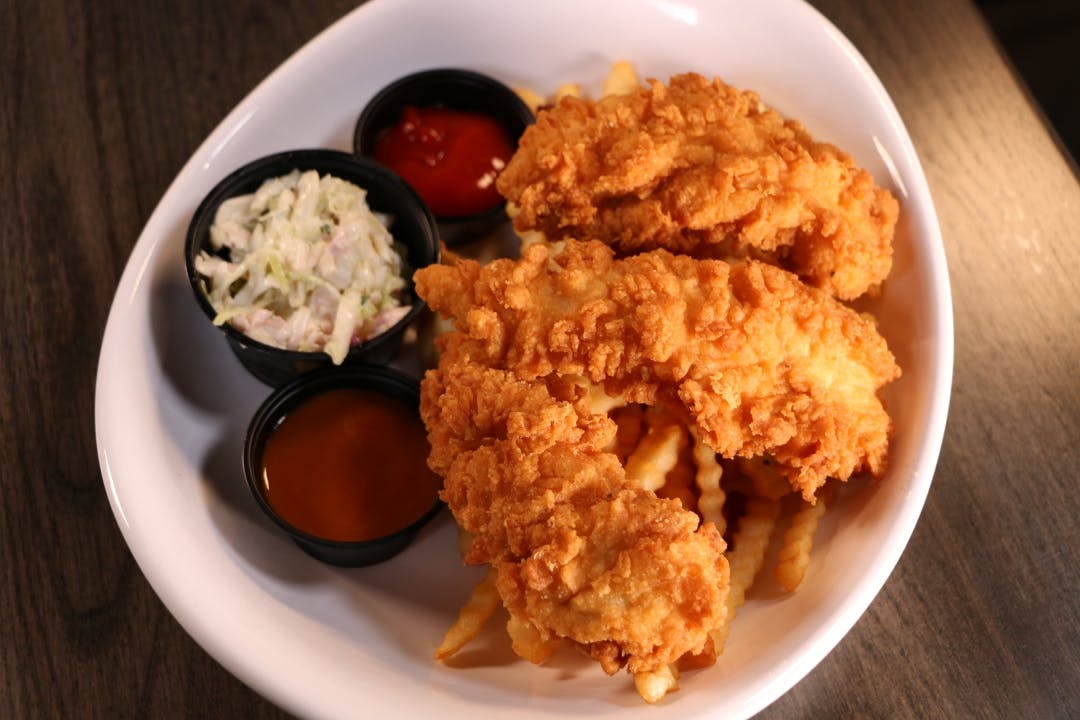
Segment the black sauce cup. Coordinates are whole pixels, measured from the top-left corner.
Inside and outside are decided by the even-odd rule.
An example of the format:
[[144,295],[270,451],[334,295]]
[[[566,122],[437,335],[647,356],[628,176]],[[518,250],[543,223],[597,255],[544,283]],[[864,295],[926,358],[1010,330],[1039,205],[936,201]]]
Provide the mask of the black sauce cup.
[[[268,440],[288,414],[319,394],[337,389],[348,388],[383,394],[419,411],[419,382],[390,367],[359,365],[345,368],[322,369],[297,378],[271,393],[258,409],[249,424],[244,442],[243,471],[248,487],[260,509],[305,552],[325,563],[341,566],[364,566],[384,561],[400,553],[414,540],[421,529],[437,514],[444,504],[438,497],[434,497],[431,506],[418,518],[407,526],[389,535],[365,541],[336,541],[314,535],[297,528],[284,519],[272,506],[264,493],[262,481],[263,455]],[[386,478],[384,482],[407,482],[409,478]]]
[[[411,272],[439,261],[440,247],[437,226],[431,212],[418,194],[394,173],[373,161],[344,152],[322,149],[298,149],[263,157],[238,168],[218,183],[196,209],[188,228],[184,250],[188,278],[198,304],[211,320],[216,314],[204,287],[204,280],[195,269],[194,260],[202,249],[212,252],[209,241],[209,231],[220,203],[230,198],[253,192],[266,180],[293,172],[313,170],[349,181],[366,190],[368,204],[372,211],[389,215],[391,219],[390,231],[395,241],[403,246],[406,282],[402,303],[411,303],[409,312],[389,329],[350,348],[342,364],[385,363],[394,358],[401,346],[404,331],[424,310],[426,305],[416,293]],[[250,338],[229,323],[219,326],[232,350],[246,369],[266,384],[277,387],[299,375],[334,364],[327,353],[286,350],[271,346]]]
[[[377,141],[383,132],[397,124],[405,107],[440,107],[485,115],[492,118],[502,127],[515,150],[522,134],[535,118],[528,106],[512,89],[494,78],[474,71],[455,68],[437,68],[417,72],[400,78],[378,91],[365,106],[358,118],[354,132],[354,152],[361,157],[373,157]],[[436,216],[441,239],[449,245],[464,243],[482,236],[506,220],[505,200],[488,209],[472,215]]]

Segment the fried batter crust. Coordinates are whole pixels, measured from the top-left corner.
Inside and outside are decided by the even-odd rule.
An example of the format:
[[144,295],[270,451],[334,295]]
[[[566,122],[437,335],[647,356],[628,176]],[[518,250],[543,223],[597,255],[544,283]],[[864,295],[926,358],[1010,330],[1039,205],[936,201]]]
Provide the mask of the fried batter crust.
[[737,90],[718,80],[690,73],[674,76],[667,86],[654,80],[637,92],[592,101],[565,96],[553,108],[540,112],[497,182],[498,189],[516,208],[515,227],[519,232],[540,231],[550,242],[570,238],[595,238],[610,244],[622,255],[658,248],[699,257],[728,258],[753,257],[795,272],[806,282],[848,301],[878,286],[890,272],[898,203],[844,152],[830,144],[814,141],[802,125],[765,107],[754,92]]
[[738,264],[676,256],[661,249],[619,260],[604,243],[567,241],[558,256],[543,245],[530,246],[521,260],[500,259],[482,267],[470,260],[422,269],[416,273],[417,291],[437,312],[454,320],[455,329],[439,338],[440,363],[422,380],[421,411],[432,448],[429,465],[446,480],[443,496],[460,525],[476,536],[466,561],[496,566],[500,593],[510,613],[534,625],[544,637],[565,637],[580,645],[611,672],[624,664],[633,672],[651,671],[706,646],[709,631],[724,622],[728,577],[723,541],[712,524],[703,524],[677,501],[631,485],[611,448],[616,424],[605,414],[590,412],[584,389],[574,379],[582,377],[631,402],[677,404],[685,408],[706,444],[727,457],[769,454],[809,501],[828,475],[844,479],[860,469],[879,475],[884,470],[890,421],[876,393],[900,372],[873,322],[779,268],[756,262]]
[[435,311],[454,319],[456,330],[439,338],[442,366],[467,358],[484,366],[511,370],[516,378],[528,381],[551,376],[585,376],[612,396],[625,395],[631,402],[655,403],[658,392],[669,395],[685,405],[706,443],[724,457],[770,455],[809,501],[828,476],[844,479],[863,469],[877,476],[884,472],[891,422],[877,392],[901,372],[873,320],[778,268],[755,261],[736,264],[673,255],[661,250],[617,260],[603,243],[569,241],[555,257],[544,245],[531,246],[521,260],[497,260],[482,268],[472,261],[421,269],[416,276],[418,291]]
[[651,671],[705,647],[709,631],[724,622],[728,581],[724,542],[713,525],[699,526],[699,518],[675,500],[658,498],[654,493],[629,485],[617,457],[603,449],[614,435],[614,423],[604,415],[586,415],[573,403],[556,399],[542,380],[520,381],[510,371],[487,368],[460,357],[426,374],[423,384],[421,410],[432,444],[431,466],[445,478],[443,497],[461,526],[476,536],[465,561],[497,567],[497,587],[509,613],[535,626],[544,638],[557,637],[573,641],[612,674],[625,664],[631,672]]

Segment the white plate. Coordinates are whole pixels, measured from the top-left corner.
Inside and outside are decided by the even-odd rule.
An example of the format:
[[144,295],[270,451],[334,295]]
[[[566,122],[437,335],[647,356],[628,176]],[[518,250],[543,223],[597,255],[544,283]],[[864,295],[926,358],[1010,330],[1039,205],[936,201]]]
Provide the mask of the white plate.
[[[140,568],[179,623],[222,665],[269,699],[303,716],[482,717],[616,716],[620,718],[741,718],[755,713],[791,687],[835,645],[871,602],[900,556],[925,501],[943,434],[952,370],[952,316],[944,253],[927,185],[902,122],[879,82],[849,42],[814,10],[798,1],[563,0],[533,4],[472,0],[436,4],[417,0],[374,0],[335,24],[279,68],[227,117],[184,167],[149,220],[121,279],[105,332],[97,381],[96,425],[101,469],[115,516]],[[759,591],[738,614],[725,654],[714,667],[684,676],[681,689],[657,707],[644,706],[627,675],[605,677],[596,665],[560,654],[550,668],[513,660],[498,622],[450,667],[430,657],[477,575],[459,564],[453,529],[444,513],[406,554],[378,567],[350,570],[329,568],[305,556],[257,513],[240,477],[240,449],[247,420],[269,390],[246,375],[189,295],[182,266],[182,234],[197,203],[218,180],[246,161],[275,151],[307,145],[350,150],[352,125],[365,100],[384,84],[410,71],[434,66],[461,65],[548,93],[563,81],[579,81],[595,91],[614,59],[631,58],[644,75],[662,78],[690,69],[759,91],[765,102],[802,120],[816,136],[843,146],[902,199],[894,272],[875,310],[906,374],[889,391],[896,430],[889,476],[828,513],[807,579],[791,597]]]

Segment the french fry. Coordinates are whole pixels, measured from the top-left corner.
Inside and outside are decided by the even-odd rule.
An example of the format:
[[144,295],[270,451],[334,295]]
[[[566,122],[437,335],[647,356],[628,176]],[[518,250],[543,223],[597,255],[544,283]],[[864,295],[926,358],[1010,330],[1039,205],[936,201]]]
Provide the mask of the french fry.
[[[626,94],[641,88],[643,84],[633,64],[625,60],[619,60],[613,63],[602,84],[601,96]],[[543,107],[554,103],[564,97],[584,97],[580,83],[567,82],[560,85],[549,99],[531,88],[523,86],[515,86],[513,90],[535,115]]]
[[615,454],[624,466],[633,450],[638,446],[646,430],[644,422],[644,408],[640,405],[635,404],[613,410],[611,417],[617,428],[616,435],[609,450]]
[[740,518],[735,536],[732,549],[728,554],[730,569],[730,582],[736,607],[741,606],[745,599],[745,593],[749,590],[762,566],[770,540],[775,528],[780,506],[777,500],[762,498],[750,498],[747,502],[745,514]]
[[671,424],[651,428],[634,451],[629,456],[625,465],[627,478],[630,482],[646,489],[655,491],[663,486],[668,472],[677,464],[680,445],[686,432],[680,425]]
[[433,654],[437,660],[444,660],[451,657],[478,635],[487,621],[495,612],[498,607],[500,600],[495,583],[496,571],[494,567],[490,567],[486,575],[474,588],[469,599],[462,607],[456,620],[448,630],[442,642]]
[[[686,510],[697,512],[697,497],[694,490],[696,467],[693,459],[692,448],[687,444],[682,444],[674,467],[666,474],[664,484],[656,491],[657,497],[678,499]],[[682,437],[686,437],[685,430]]]
[[603,84],[602,96],[627,94],[640,88],[642,84],[633,64],[625,60],[620,60],[613,64]]
[[513,90],[529,108],[534,115],[537,113],[540,107],[546,104],[546,99],[538,93],[529,88],[523,87],[514,87]]
[[700,493],[697,503],[698,512],[704,522],[712,522],[722,536],[726,531],[726,520],[722,510],[726,499],[726,494],[721,485],[723,470],[717,459],[716,453],[702,442],[697,431],[692,431],[693,452],[696,468],[695,482]]
[[537,629],[531,624],[511,615],[507,625],[507,632],[511,639],[512,648],[518,656],[537,665],[541,665],[549,659],[554,652],[559,648],[560,642],[559,638],[543,639]]
[[783,535],[783,543],[778,554],[778,562],[774,569],[774,575],[787,592],[793,592],[801,583],[809,566],[810,554],[819,523],[831,499],[819,493],[816,503],[812,505],[803,501],[800,509],[793,514],[788,528]]
[[674,664],[668,664],[654,671],[634,673],[634,679],[635,685],[641,697],[647,702],[651,704],[659,701],[670,692],[678,689],[678,667]]
[[710,634],[718,651],[722,648],[737,610],[745,601],[745,596],[761,569],[779,513],[780,505],[779,500],[751,497],[747,502],[746,511],[739,521],[731,549],[727,554],[730,576],[727,612],[724,623]]
[[554,98],[556,102],[564,97],[582,97],[581,86],[577,83],[564,83],[557,88]]
[[792,488],[786,479],[780,474],[776,465],[769,457],[764,455],[751,458],[739,458],[739,467],[743,474],[751,480],[754,494],[760,497],[772,499],[778,499],[792,492]]

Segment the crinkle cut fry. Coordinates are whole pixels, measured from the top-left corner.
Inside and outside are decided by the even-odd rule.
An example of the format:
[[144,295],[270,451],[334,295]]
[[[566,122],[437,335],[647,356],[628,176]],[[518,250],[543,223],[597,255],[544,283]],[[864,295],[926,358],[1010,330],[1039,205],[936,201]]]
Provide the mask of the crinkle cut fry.
[[650,704],[656,703],[669,693],[678,689],[679,667],[674,664],[668,664],[656,670],[638,673],[634,676],[635,686],[642,698]]
[[750,497],[746,509],[739,521],[732,547],[728,554],[730,573],[730,584],[727,599],[727,611],[724,624],[712,632],[714,647],[718,652],[723,648],[738,608],[744,603],[746,594],[751,588],[763,565],[780,510],[779,500],[774,499]]
[[700,493],[697,506],[703,522],[712,522],[721,534],[726,533],[726,519],[723,513],[723,508],[726,501],[726,493],[721,483],[723,470],[716,458],[716,453],[702,442],[696,429],[694,427],[691,432],[693,444],[693,453],[696,468],[695,483]]
[[773,573],[783,588],[792,593],[801,583],[809,566],[810,556],[820,521],[832,499],[832,493],[828,493],[831,487],[827,485],[814,504],[803,503],[793,514],[782,538],[782,544],[778,552],[778,561]]
[[512,648],[518,656],[536,665],[541,665],[546,662],[557,649],[560,643],[559,639],[553,638],[544,639],[535,627],[515,616],[511,616],[507,623],[507,631],[512,643]]
[[450,362],[465,356],[482,365],[505,368],[524,381],[560,375],[583,376],[631,402],[653,402],[659,391],[674,395],[686,408],[706,444],[725,457],[769,454],[795,489],[809,501],[828,476],[844,480],[862,469],[877,477],[884,473],[891,422],[877,392],[901,373],[873,321],[776,267],[752,261],[733,265],[718,260],[697,260],[659,250],[618,260],[604,243],[567,241],[561,253],[552,257],[544,246],[530,246],[521,260],[497,260],[481,268],[468,260],[452,268],[432,266],[416,273],[418,291],[437,312],[454,318],[457,330],[439,338],[440,352]]

